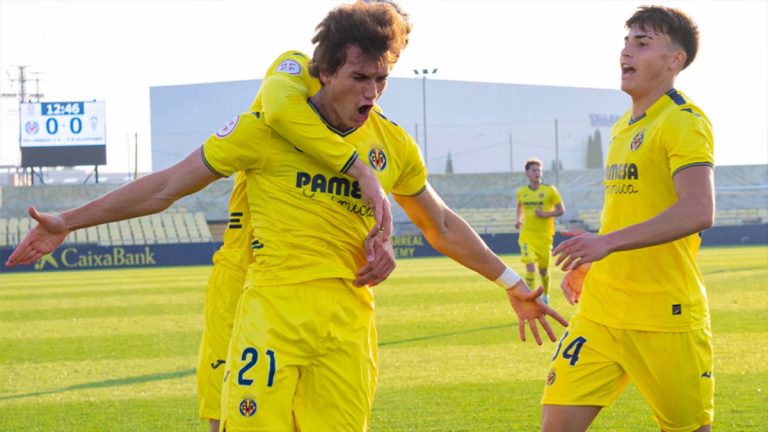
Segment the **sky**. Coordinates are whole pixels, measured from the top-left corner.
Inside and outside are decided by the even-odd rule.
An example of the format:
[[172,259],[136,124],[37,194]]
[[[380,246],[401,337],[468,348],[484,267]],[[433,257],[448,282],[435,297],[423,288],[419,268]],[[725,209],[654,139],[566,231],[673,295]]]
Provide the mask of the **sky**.
[[[17,93],[18,66],[25,65],[28,73],[27,91],[44,93],[43,101],[105,101],[107,121],[107,166],[99,169],[103,172],[133,172],[135,158],[141,173],[151,168],[149,87],[156,86],[259,79],[275,57],[289,48],[311,53],[314,29],[328,11],[343,1],[201,0],[0,0],[0,93]],[[415,77],[412,69],[438,69],[431,79],[618,89],[620,84],[619,54],[626,34],[624,23],[638,6],[651,3],[638,1],[462,0],[403,0],[399,2],[411,16],[414,26],[409,45],[392,72],[393,77]],[[706,112],[714,126],[717,165],[768,164],[768,0],[729,1],[655,1],[684,10],[698,23],[701,34],[700,50],[695,62],[679,75],[676,85]],[[4,97],[0,102],[0,165],[19,164],[18,98]]]

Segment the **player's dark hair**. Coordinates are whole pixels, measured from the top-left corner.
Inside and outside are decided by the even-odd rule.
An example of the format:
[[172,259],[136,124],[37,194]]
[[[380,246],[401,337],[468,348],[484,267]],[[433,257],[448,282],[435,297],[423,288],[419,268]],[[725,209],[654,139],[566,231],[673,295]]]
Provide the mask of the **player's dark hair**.
[[530,166],[534,165],[538,165],[539,167],[543,167],[542,161],[537,158],[531,158],[527,160],[526,159],[525,168],[526,173],[530,167]]
[[672,42],[682,47],[686,54],[686,59],[683,69],[692,63],[697,54],[699,42],[699,32],[698,27],[692,19],[683,12],[677,9],[663,6],[642,6],[624,23],[627,29],[636,26],[646,31],[652,30],[655,32],[667,35]]
[[387,1],[360,1],[343,5],[332,10],[316,28],[316,33],[311,42],[316,45],[309,67],[310,76],[319,77],[321,71],[328,74],[334,74],[346,61],[347,48],[351,45],[356,45],[367,59],[394,64],[399,57],[401,50],[406,46],[411,25],[408,17],[397,4]]

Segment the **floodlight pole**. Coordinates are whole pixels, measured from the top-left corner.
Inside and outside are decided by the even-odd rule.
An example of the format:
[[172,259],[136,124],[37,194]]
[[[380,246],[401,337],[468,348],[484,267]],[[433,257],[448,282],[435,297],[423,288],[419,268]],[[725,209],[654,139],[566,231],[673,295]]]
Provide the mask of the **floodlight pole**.
[[424,157],[424,161],[428,169],[428,155],[427,132],[427,117],[426,84],[427,76],[436,74],[438,68],[434,68],[431,72],[427,69],[423,69],[420,71],[416,69],[413,70],[414,74],[422,77],[422,97],[423,119],[423,135]]
[[[10,82],[18,82],[19,89],[17,93],[4,93],[0,94],[0,98],[18,98],[19,102],[19,115],[21,115],[21,104],[27,102],[31,102],[31,98],[36,97],[38,104],[44,95],[39,91],[39,79],[35,77],[36,87],[36,92],[32,94],[26,94],[26,83],[31,80],[27,76],[26,70],[27,66],[21,65],[16,68],[18,68],[18,78],[11,78]],[[34,167],[30,167],[30,184],[34,186],[34,178],[35,174]],[[22,127],[19,127],[19,148],[21,148]],[[42,185],[44,182],[42,175],[42,167],[40,167],[40,172],[39,177]],[[37,72],[32,72],[31,75],[37,75]]]

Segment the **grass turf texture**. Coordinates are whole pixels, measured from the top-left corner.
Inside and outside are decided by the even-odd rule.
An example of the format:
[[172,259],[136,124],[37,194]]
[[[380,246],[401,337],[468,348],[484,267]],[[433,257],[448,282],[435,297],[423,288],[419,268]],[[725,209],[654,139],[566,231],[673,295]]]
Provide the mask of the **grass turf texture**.
[[[207,426],[197,418],[194,369],[201,330],[204,289],[210,268],[206,267],[83,271],[34,274],[0,274],[0,431],[205,431]],[[391,278],[376,290],[380,353],[380,378],[370,431],[537,431],[541,412],[539,403],[547,366],[556,344],[519,343],[515,321],[502,290],[446,258],[401,260]],[[768,247],[702,249],[699,259],[709,292],[715,345],[716,419],[713,431],[757,431],[768,429]],[[620,431],[657,430],[650,411],[632,385],[613,407],[603,410],[590,431]],[[573,312],[556,289],[562,273],[554,270],[551,303],[567,317]],[[503,258],[519,271],[523,270],[516,255]]]

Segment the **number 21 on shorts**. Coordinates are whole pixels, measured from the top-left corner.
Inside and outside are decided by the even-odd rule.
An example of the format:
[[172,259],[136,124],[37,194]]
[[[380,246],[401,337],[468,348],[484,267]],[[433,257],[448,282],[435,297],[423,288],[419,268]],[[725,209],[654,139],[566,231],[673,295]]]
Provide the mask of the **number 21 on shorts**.
[[[569,343],[563,351],[562,356],[564,359],[569,360],[569,366],[575,366],[579,359],[579,354],[583,346],[588,340],[582,336],[578,336]],[[560,341],[552,360],[553,361],[559,356],[563,343],[567,338],[570,332],[566,331]]]
[[[240,385],[250,386],[255,381],[245,376],[259,361],[259,351],[252,347],[249,347],[242,351],[241,361],[246,362],[237,375],[238,383]],[[267,379],[265,383],[267,387],[273,387],[276,365],[275,354],[273,350],[269,349],[265,351],[265,353],[269,361],[269,369]]]

